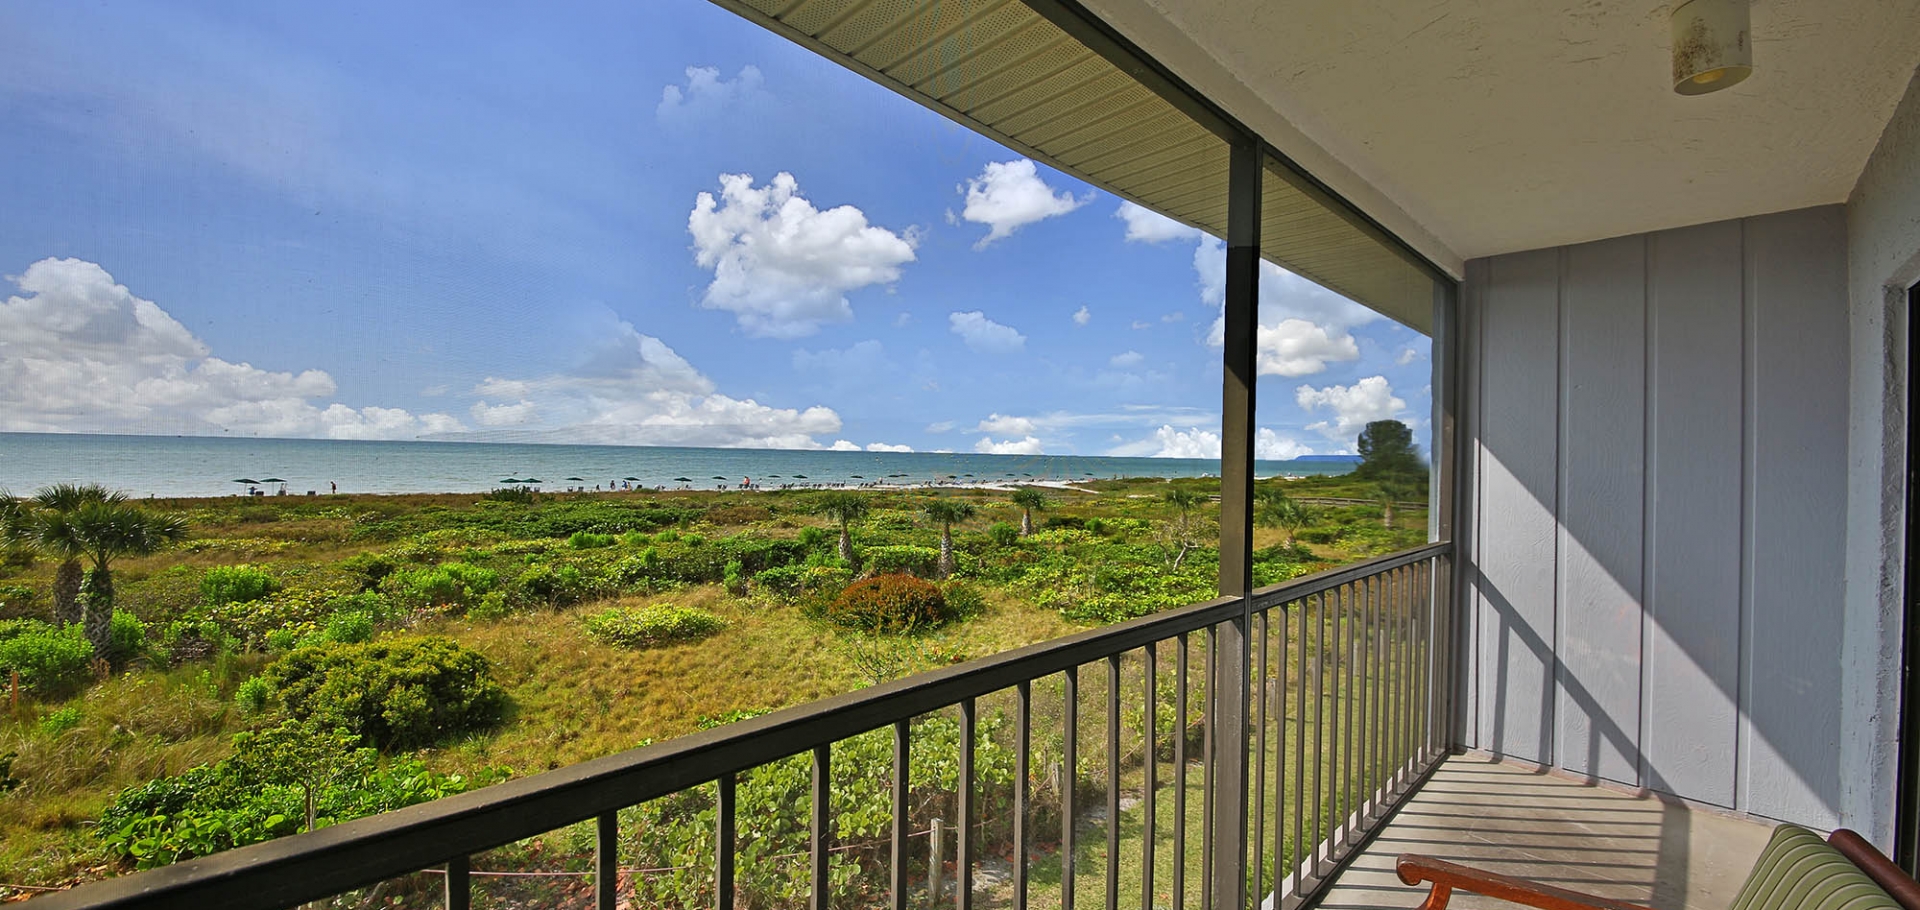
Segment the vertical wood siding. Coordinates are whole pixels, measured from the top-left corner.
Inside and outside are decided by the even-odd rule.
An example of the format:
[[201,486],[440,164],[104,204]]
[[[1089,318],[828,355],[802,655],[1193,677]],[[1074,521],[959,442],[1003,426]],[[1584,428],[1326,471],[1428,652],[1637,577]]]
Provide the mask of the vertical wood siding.
[[1823,827],[1839,824],[1839,702],[1847,669],[1840,666],[1848,384],[1844,209],[1835,205],[1470,262],[1466,293],[1472,494],[1467,504],[1472,622],[1469,745],[1600,779],[1652,788],[1698,801]]

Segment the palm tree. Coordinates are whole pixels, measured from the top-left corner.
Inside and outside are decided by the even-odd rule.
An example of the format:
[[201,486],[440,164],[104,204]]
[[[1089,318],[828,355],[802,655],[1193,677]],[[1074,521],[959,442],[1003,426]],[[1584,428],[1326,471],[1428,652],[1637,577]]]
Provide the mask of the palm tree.
[[947,498],[938,498],[926,504],[924,511],[929,518],[942,524],[938,570],[938,574],[942,579],[951,574],[954,568],[953,549],[951,535],[951,527],[954,522],[965,521],[973,517],[977,507],[969,501]]
[[840,531],[838,550],[840,558],[851,566],[853,562],[853,552],[849,527],[851,522],[865,517],[871,508],[867,498],[852,492],[830,492],[817,499],[813,511],[829,516],[838,522]]
[[1052,500],[1037,488],[1022,486],[1013,492],[1011,502],[1023,510],[1020,532],[1022,538],[1033,533],[1032,514],[1035,510],[1044,511],[1050,507]]
[[52,590],[53,612],[56,623],[63,627],[83,620],[79,597],[83,581],[82,559],[87,552],[72,521],[74,515],[88,505],[125,503],[125,495],[98,484],[58,484],[42,488],[36,492],[17,537],[61,561],[57,568]]
[[1260,492],[1257,519],[1261,525],[1282,528],[1285,533],[1285,542],[1288,547],[1294,546],[1296,530],[1313,520],[1312,509],[1288,496],[1283,489],[1269,488]]
[[84,504],[67,518],[73,535],[92,564],[79,591],[85,633],[97,657],[107,657],[110,643],[109,636],[114,597],[111,562],[121,556],[146,555],[185,537],[188,527],[186,520],[178,516],[155,514],[123,501],[100,501]]

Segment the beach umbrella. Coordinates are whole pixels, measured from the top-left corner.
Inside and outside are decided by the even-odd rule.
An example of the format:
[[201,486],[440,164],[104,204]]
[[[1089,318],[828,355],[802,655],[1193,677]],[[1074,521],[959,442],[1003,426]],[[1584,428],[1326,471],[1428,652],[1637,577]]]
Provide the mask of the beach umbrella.
[[628,476],[623,478],[624,481],[637,482],[641,480],[640,478],[632,476]]
[[251,479],[243,479],[236,479],[232,482],[250,485],[256,485],[261,482]]
[[528,478],[521,481],[524,483],[535,484],[544,482],[537,478]]
[[585,482],[586,479],[582,477],[571,476],[564,479],[570,481]]
[[691,482],[693,478],[681,476],[672,479],[676,482]]
[[288,482],[283,479],[275,477],[271,477],[262,480],[261,483],[265,484],[276,483],[281,483]]
[[765,475],[769,478],[781,478],[783,475],[775,474],[771,474],[769,475]]
[[808,479],[807,475],[801,474],[796,474],[792,476],[797,479]]
[[853,479],[865,479],[863,475],[855,474],[849,476]]
[[524,482],[517,478],[508,478],[498,482],[504,484],[518,484]]
[[713,475],[711,479],[720,480],[726,481],[727,477],[722,475]]

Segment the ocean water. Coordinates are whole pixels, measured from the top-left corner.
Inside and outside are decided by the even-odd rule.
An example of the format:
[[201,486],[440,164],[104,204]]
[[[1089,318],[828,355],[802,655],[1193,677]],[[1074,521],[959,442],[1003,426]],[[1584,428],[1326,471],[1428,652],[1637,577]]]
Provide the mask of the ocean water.
[[[21,495],[57,482],[99,482],[136,496],[214,496],[241,493],[247,485],[236,481],[281,479],[291,494],[328,493],[332,483],[343,493],[477,492],[493,489],[509,479],[540,481],[532,485],[545,490],[616,485],[631,477],[646,487],[714,489],[721,484],[736,486],[749,476],[764,489],[788,483],[925,483],[949,480],[965,483],[1060,481],[1117,477],[1193,477],[1219,474],[1218,460],[1056,455],[1034,456],[578,445],[357,441],[292,439],[0,433],[0,487]],[[1263,461],[1256,464],[1257,476],[1335,474],[1352,469],[1344,463]],[[263,484],[271,493],[282,484]]]

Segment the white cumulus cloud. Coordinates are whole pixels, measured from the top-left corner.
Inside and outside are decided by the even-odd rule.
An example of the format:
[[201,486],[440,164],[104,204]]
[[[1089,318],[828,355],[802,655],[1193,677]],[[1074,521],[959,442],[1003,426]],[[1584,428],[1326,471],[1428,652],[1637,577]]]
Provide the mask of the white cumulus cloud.
[[961,189],[966,199],[965,206],[959,217],[967,221],[989,226],[990,232],[975,244],[975,249],[981,249],[1026,225],[1071,212],[1090,200],[1077,200],[1068,192],[1055,193],[1040,177],[1033,161],[1022,158],[1011,162],[989,162],[979,176],[969,179]]
[[1021,439],[1007,439],[1003,441],[996,441],[989,436],[984,436],[974,444],[974,452],[984,454],[1037,455],[1044,454],[1042,442],[1034,436],[1029,435]]
[[36,432],[239,433],[267,436],[357,439],[404,438],[463,429],[459,421],[447,414],[416,415],[405,409],[326,402],[338,391],[334,379],[325,371],[274,372],[212,356],[210,348],[155,302],[137,296],[93,261],[49,258],[32,263],[21,275],[8,277],[20,293],[0,301],[0,430]]
[[1122,201],[1114,215],[1126,223],[1125,240],[1131,242],[1157,243],[1176,240],[1191,240],[1202,236],[1200,231],[1130,201]]
[[915,260],[915,238],[870,225],[861,210],[848,204],[820,211],[801,194],[794,176],[781,171],[767,186],[755,187],[749,174],[723,174],[720,197],[701,191],[688,221],[698,265],[715,273],[702,301],[705,307],[733,312],[740,326],[751,335],[792,338],[814,333],[822,323],[850,321],[853,311],[846,295],[854,290],[899,279],[901,265]]
[[1145,360],[1144,355],[1136,351],[1129,350],[1110,358],[1109,365],[1115,368],[1127,368],[1139,365]]
[[1014,416],[1004,416],[994,412],[973,429],[977,432],[982,432],[1007,436],[1022,436],[1031,435],[1035,430],[1035,422],[1030,418]]
[[[1213,460],[1221,457],[1221,439],[1217,432],[1196,427],[1180,430],[1171,425],[1162,425],[1150,437],[1117,447],[1108,453],[1114,455],[1201,459]],[[1312,448],[1269,428],[1257,428],[1254,442],[1255,458],[1259,460],[1289,460],[1314,453]]]
[[832,445],[827,448],[832,451],[836,451],[855,452],[862,451],[862,448],[857,444],[845,439],[840,439],[835,441]]
[[608,340],[575,370],[531,379],[490,378],[475,386],[475,395],[518,399],[538,418],[495,435],[499,438],[608,444],[705,446],[810,449],[823,447],[816,438],[839,433],[843,422],[832,409],[817,405],[803,409],[775,407],[719,393],[714,382],[662,341],[622,321],[603,333]]
[[663,88],[660,101],[656,108],[656,116],[661,123],[675,126],[712,117],[735,105],[765,97],[763,89],[764,78],[756,66],[745,65],[732,80],[722,79],[718,67],[686,67],[686,85],[670,84]]
[[[1360,351],[1349,329],[1378,319],[1378,314],[1333,292],[1264,260],[1260,266],[1257,347],[1259,374],[1297,377],[1325,371],[1328,363],[1358,360]],[[1221,312],[1210,328],[1207,343],[1218,348],[1224,341],[1225,246],[1217,239],[1203,237],[1196,249],[1194,263],[1203,301]]]
[[478,401],[470,408],[470,412],[477,424],[486,427],[519,426],[534,422],[537,418],[537,407],[533,402],[523,399],[515,403],[489,404],[485,399]]
[[1088,307],[1083,305],[1076,312],[1072,314],[1072,318],[1076,325],[1086,326],[1091,320],[1091,315]]
[[872,442],[865,447],[865,451],[874,452],[909,453],[915,451],[911,446],[902,444],[891,444],[880,442]]
[[1408,347],[1403,349],[1395,359],[1395,363],[1401,366],[1405,366],[1409,365],[1421,357],[1421,353],[1413,347]]
[[1332,412],[1332,418],[1307,425],[1307,429],[1316,431],[1330,439],[1350,445],[1368,422],[1396,418],[1406,407],[1406,402],[1395,396],[1387,378],[1377,375],[1358,380],[1350,386],[1330,385],[1319,389],[1305,384],[1296,389],[1296,401],[1303,410],[1313,411],[1324,407]]
[[951,331],[962,338],[966,345],[977,352],[1003,354],[1013,353],[1023,349],[1026,337],[1011,327],[1000,324],[984,316],[982,311],[952,312],[949,317]]

